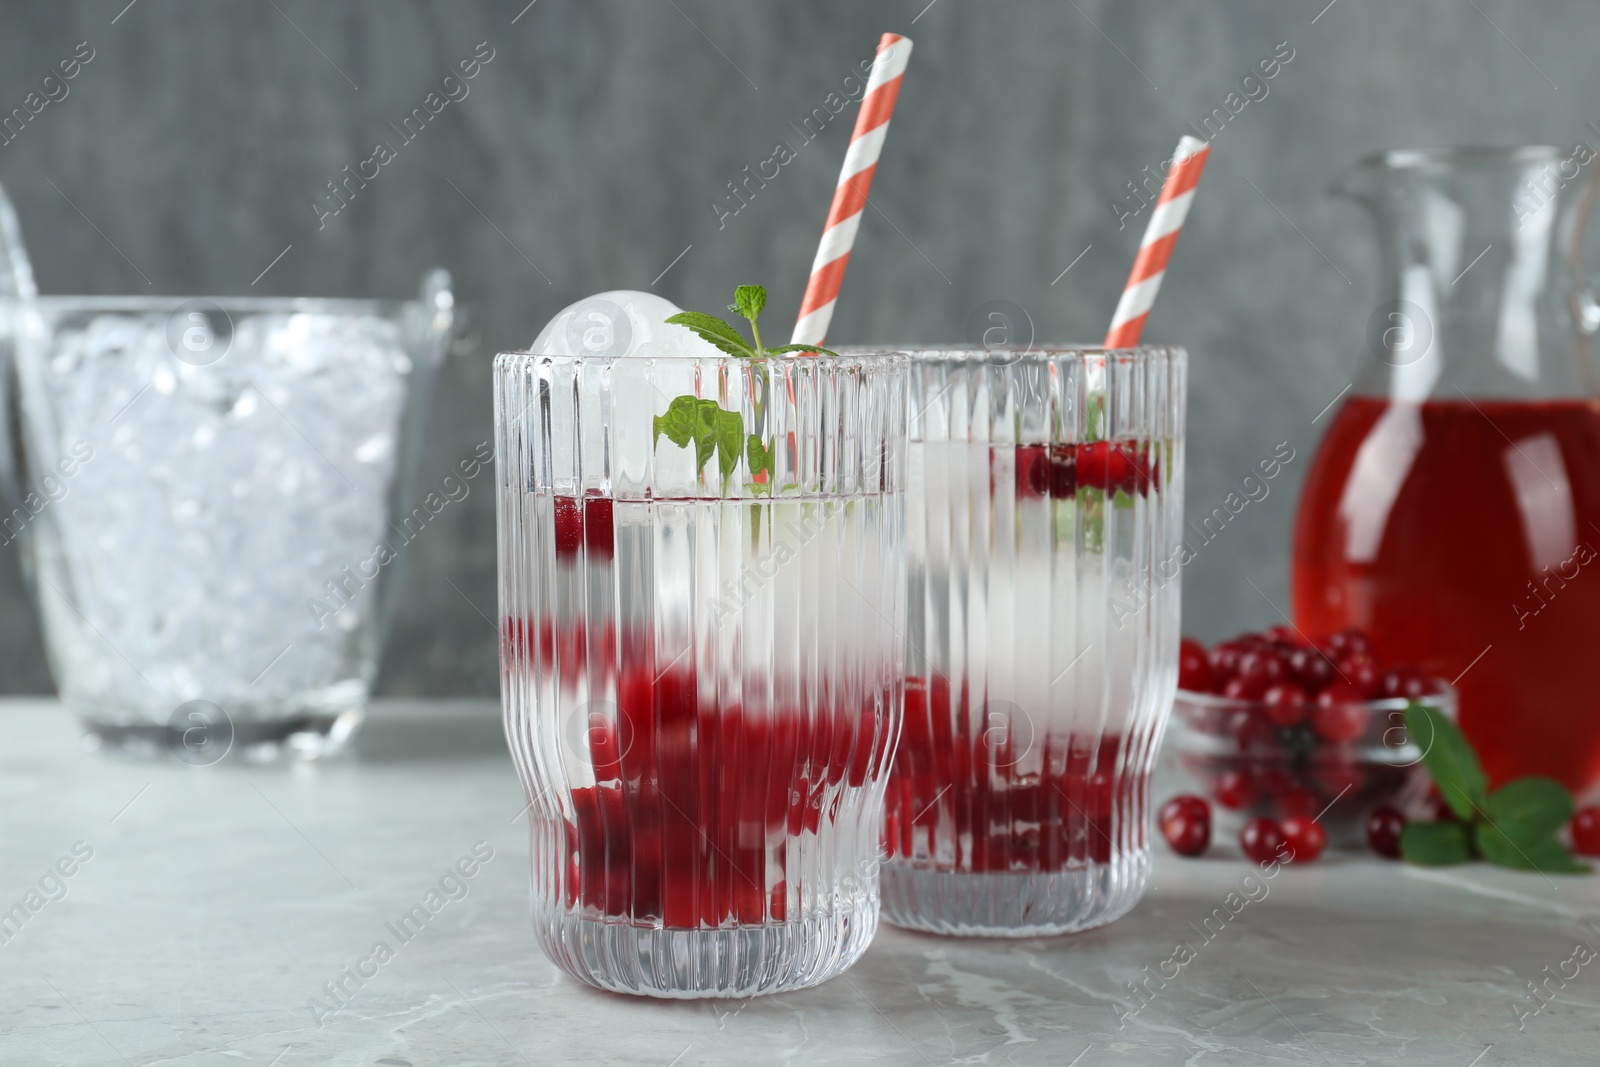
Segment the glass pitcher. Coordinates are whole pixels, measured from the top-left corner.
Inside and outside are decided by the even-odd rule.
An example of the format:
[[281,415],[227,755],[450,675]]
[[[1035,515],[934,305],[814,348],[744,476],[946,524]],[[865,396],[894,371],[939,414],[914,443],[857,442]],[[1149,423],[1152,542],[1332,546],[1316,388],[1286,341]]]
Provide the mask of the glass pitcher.
[[1359,626],[1387,660],[1415,663],[1459,685],[1461,722],[1494,784],[1527,774],[1549,775],[1580,793],[1600,780],[1600,625],[1600,385],[1591,350],[1600,312],[1584,260],[1583,238],[1597,192],[1593,148],[1399,150],[1367,158],[1333,187],[1369,208],[1382,246],[1378,303],[1365,326],[1370,360],[1328,425],[1299,504],[1291,578],[1296,622],[1309,635]]

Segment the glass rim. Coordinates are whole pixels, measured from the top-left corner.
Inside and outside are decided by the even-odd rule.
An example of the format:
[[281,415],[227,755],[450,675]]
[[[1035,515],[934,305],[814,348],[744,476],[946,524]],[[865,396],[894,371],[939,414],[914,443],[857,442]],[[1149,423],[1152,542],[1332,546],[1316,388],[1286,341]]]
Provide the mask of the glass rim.
[[1365,170],[1414,170],[1433,166],[1456,165],[1521,164],[1543,162],[1560,162],[1573,154],[1573,150],[1548,144],[1512,146],[1465,145],[1385,150],[1368,154],[1357,161],[1354,167]]
[[[515,364],[529,364],[540,360],[566,364],[607,365],[630,362],[643,364],[694,367],[721,365],[761,366],[766,365],[837,365],[839,361],[829,357],[797,352],[763,356],[755,359],[720,352],[698,356],[625,354],[621,355],[597,354],[578,355],[535,353],[525,349],[499,351],[494,358],[497,367]],[[900,350],[879,349],[852,353],[838,350],[844,359],[885,365],[912,362],[911,353]]]
[[987,363],[997,366],[1005,366],[1025,361],[1040,362],[1068,357],[1112,356],[1121,359],[1149,359],[1160,356],[1187,355],[1187,351],[1182,345],[1148,344],[1122,348],[1109,348],[1101,344],[1036,343],[1023,346],[988,346],[966,343],[899,345],[847,345],[833,349],[843,356],[857,356],[891,352],[904,355],[914,363],[936,361]]
[[156,296],[122,295],[41,295],[25,297],[0,296],[0,304],[51,311],[69,311],[136,312],[169,314],[188,304],[202,302],[213,304],[225,312],[258,313],[262,312],[391,315],[411,306],[424,306],[421,300],[307,297],[268,297]]
[[[1232,698],[1219,694],[1198,692],[1179,688],[1175,692],[1174,702],[1200,708],[1230,711],[1246,711],[1264,707],[1262,699]],[[1460,691],[1442,679],[1433,679],[1442,688],[1415,699],[1415,702],[1440,711],[1453,721],[1458,713]],[[1360,706],[1371,712],[1404,711],[1413,701],[1409,697],[1377,697],[1362,701]],[[1309,707],[1314,703],[1314,697],[1302,706]]]

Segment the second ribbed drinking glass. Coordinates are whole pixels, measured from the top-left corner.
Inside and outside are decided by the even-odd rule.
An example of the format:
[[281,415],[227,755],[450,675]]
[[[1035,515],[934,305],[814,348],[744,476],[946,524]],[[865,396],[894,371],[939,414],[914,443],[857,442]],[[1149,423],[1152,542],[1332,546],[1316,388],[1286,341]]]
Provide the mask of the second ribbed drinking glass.
[[1175,687],[1179,606],[1185,355],[1178,349],[1054,349],[912,352],[908,501],[909,607],[906,719],[888,787],[883,879],[884,917],[897,925],[950,934],[1021,936],[1076,931],[1107,923],[1128,911],[1142,894],[1149,866],[1149,777]]
[[503,692],[506,734],[530,804],[534,928],[546,952],[564,971],[603,989],[670,997],[739,996],[810,986],[846,969],[865,949],[878,924],[877,851],[882,789],[901,709],[905,602],[904,479],[906,361],[903,356],[739,358],[566,357],[511,353],[496,363]]

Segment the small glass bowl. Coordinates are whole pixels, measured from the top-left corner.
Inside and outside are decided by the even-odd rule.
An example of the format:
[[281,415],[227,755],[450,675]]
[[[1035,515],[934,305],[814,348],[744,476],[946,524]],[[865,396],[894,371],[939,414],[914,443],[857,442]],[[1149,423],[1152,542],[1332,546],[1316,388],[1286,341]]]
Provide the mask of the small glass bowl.
[[[1300,723],[1286,727],[1272,724],[1263,701],[1178,690],[1165,754],[1169,766],[1183,778],[1183,789],[1203,795],[1214,805],[1215,839],[1233,835],[1248,818],[1297,814],[1318,816],[1334,847],[1365,848],[1365,816],[1381,805],[1395,806],[1410,817],[1417,815],[1429,792],[1430,778],[1421,763],[1422,750],[1404,727],[1403,713],[1411,701],[1403,697],[1375,699],[1350,707],[1341,729],[1326,732],[1354,735],[1348,740],[1330,741],[1315,730],[1313,704],[1305,705]],[[1457,711],[1457,691],[1439,680],[1435,691],[1416,700],[1455,721]]]

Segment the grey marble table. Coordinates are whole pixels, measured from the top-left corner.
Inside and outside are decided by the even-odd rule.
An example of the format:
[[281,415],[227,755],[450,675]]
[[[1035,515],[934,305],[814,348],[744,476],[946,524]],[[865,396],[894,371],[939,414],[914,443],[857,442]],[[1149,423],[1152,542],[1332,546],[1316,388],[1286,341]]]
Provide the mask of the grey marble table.
[[[1223,905],[1250,869],[1230,850],[1200,862],[1161,856],[1145,901],[1112,927],[1074,937],[1013,942],[945,940],[885,929],[851,972],[818,989],[742,1002],[660,1003],[597,993],[560,976],[539,952],[527,925],[526,823],[492,704],[438,702],[380,703],[350,755],[322,765],[193,767],[109,759],[83,752],[71,719],[51,701],[0,701],[0,910],[40,903],[0,945],[0,1062],[7,1064],[167,1064],[352,1065],[813,1063],[1178,1064],[1436,1064],[1454,1067],[1595,1062],[1600,1050],[1600,963],[1587,963],[1600,938],[1600,876],[1556,880],[1478,867],[1440,874],[1349,856],[1282,873],[1229,910]],[[438,911],[404,941],[391,925],[433,891]],[[335,1010],[326,984],[344,982],[346,1005]],[[1193,955],[1180,969],[1168,963],[1181,941]],[[449,877],[464,857],[472,877]]]

